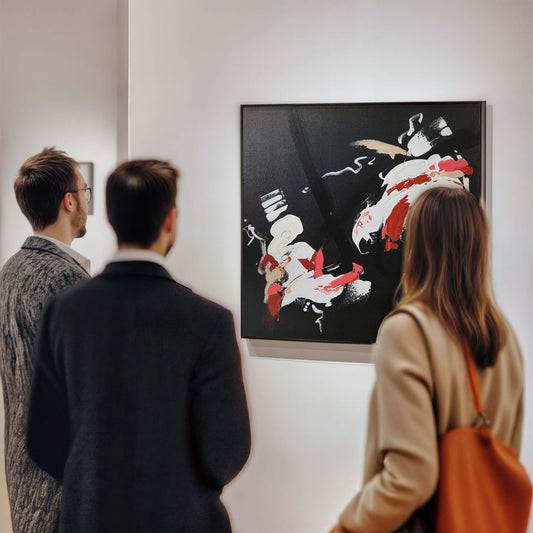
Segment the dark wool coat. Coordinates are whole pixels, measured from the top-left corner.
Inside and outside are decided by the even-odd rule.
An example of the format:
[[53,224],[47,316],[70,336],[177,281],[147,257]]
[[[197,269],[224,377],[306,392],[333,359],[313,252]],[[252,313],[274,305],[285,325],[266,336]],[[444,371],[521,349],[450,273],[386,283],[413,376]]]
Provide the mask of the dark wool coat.
[[158,264],[144,261],[110,263],[101,275],[60,295],[45,311],[37,346],[37,364],[32,394],[28,427],[28,446],[30,454],[39,465],[64,484],[59,531],[63,533],[164,533],[168,532],[223,533],[231,531],[228,515],[219,498],[223,488],[243,467],[250,450],[249,420],[242,378],[240,357],[231,313],[218,305],[200,297],[173,280],[166,270]]
[[28,456],[25,443],[27,410],[33,372],[32,352],[41,311],[45,303],[58,292],[88,278],[87,272],[70,256],[53,243],[39,237],[31,236],[24,243],[21,250],[9,259],[0,273],[0,371],[2,380],[5,415],[5,466],[13,529],[14,533],[47,533],[53,531],[57,522],[60,499],[60,487],[55,480],[37,467]]

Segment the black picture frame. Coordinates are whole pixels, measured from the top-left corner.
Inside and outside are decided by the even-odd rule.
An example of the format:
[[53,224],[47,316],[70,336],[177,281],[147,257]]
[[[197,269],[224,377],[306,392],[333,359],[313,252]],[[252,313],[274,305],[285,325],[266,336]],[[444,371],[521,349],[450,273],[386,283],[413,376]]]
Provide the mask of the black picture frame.
[[[428,186],[466,186],[478,199],[485,198],[485,139],[486,103],[482,101],[430,102],[241,105],[241,216],[242,227],[241,264],[241,336],[247,338],[368,344],[374,343],[381,320],[393,309],[395,293],[401,278],[403,221],[410,204]],[[383,221],[376,229],[377,219]]]

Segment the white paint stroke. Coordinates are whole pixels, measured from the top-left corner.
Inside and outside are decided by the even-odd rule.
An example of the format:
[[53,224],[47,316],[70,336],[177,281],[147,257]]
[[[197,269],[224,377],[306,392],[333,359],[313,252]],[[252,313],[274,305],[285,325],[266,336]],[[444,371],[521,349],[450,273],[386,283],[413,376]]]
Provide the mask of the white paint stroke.
[[285,205],[287,205],[286,201],[283,198],[282,200],[272,204],[269,207],[265,208],[265,213],[267,214],[271,212],[276,210]]
[[332,176],[337,176],[342,174],[346,172],[352,172],[353,174],[357,174],[357,172],[351,167],[347,167],[343,169],[342,170],[329,172],[321,176],[324,178]]
[[285,212],[288,208],[288,207],[289,206],[285,205],[274,211],[270,212],[266,214],[266,217],[269,222],[273,222],[274,221],[279,217],[281,213]]
[[329,172],[323,175],[322,178],[333,176],[337,176],[345,172],[349,171],[351,172],[355,175],[359,173],[363,167],[362,163],[359,161],[361,161],[368,158],[368,156],[360,156],[354,160],[354,164],[355,164],[357,168],[347,167],[339,171]]
[[280,194],[283,194],[281,190],[280,189],[276,189],[260,197],[261,202],[262,204],[272,198]]
[[319,327],[319,330],[322,334],[322,320],[324,315],[324,311],[318,308],[313,304],[312,306],[312,310],[317,314],[319,315],[317,319],[316,318],[315,323],[317,323]]
[[288,247],[291,242],[299,235],[303,232],[303,225],[299,217],[294,215],[288,214],[274,222],[270,228],[270,232],[273,238],[268,247],[268,253],[274,257],[278,263],[282,262],[288,257],[291,250]]
[[244,226],[244,230],[247,234],[250,240],[247,244],[248,246],[256,239],[261,242],[265,242],[265,239],[261,237],[257,234],[254,226],[250,224],[245,227]]
[[274,196],[262,202],[262,207],[266,210],[267,208],[283,199],[283,195],[279,194],[279,195]]
[[408,130],[407,130],[398,137],[398,142],[400,145],[403,141],[404,137],[408,136],[408,137],[412,136],[415,131],[414,120],[418,120],[419,124],[421,124],[423,120],[423,114],[421,113],[417,113],[409,118],[409,126]]
[[452,135],[452,132],[443,117],[439,117],[423,128],[414,135],[409,141],[407,145],[409,151],[414,157],[418,157],[430,151],[443,137]]
[[371,282],[366,280],[356,280],[346,286],[346,292],[345,299],[347,302],[354,303],[362,300],[366,298],[370,295],[371,289]]
[[360,156],[354,160],[354,164],[357,166],[356,173],[360,172],[360,171],[363,167],[362,163],[359,161],[364,161],[362,160],[369,158],[366,156]]

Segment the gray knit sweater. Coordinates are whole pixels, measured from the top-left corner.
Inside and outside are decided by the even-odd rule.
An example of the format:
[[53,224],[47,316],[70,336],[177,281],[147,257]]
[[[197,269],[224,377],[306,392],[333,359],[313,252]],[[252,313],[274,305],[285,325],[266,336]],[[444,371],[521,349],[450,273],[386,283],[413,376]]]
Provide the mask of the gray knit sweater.
[[51,242],[32,235],[24,243],[21,250],[11,257],[0,272],[0,366],[5,414],[5,466],[13,529],[13,533],[50,533],[56,529],[61,494],[60,487],[55,480],[39,469],[30,459],[26,450],[26,419],[33,372],[32,351],[42,309],[49,299],[60,291],[90,277],[74,259]]

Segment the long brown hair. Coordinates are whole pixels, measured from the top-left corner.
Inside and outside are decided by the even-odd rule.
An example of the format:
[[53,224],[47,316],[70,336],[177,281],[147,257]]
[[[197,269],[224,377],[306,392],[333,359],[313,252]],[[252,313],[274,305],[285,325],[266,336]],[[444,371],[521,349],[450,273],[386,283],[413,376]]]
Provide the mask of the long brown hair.
[[494,303],[489,273],[488,256],[489,241],[487,220],[483,208],[472,194],[464,189],[439,187],[427,190],[414,203],[407,218],[403,282],[404,295],[400,304],[420,301],[427,305],[439,318],[450,333],[458,338],[466,337],[477,365],[482,368],[494,365],[500,350],[506,342],[507,328]]

